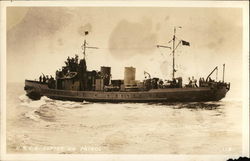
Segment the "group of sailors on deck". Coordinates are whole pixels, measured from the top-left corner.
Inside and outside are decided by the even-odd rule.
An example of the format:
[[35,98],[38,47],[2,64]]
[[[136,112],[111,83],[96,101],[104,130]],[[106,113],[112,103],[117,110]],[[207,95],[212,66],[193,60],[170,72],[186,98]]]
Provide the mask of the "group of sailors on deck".
[[190,77],[188,78],[189,82],[188,86],[191,87],[196,88],[194,87],[198,87],[197,82],[196,78],[195,80],[193,75],[191,80]]
[[39,80],[39,82],[47,83],[54,80],[54,79],[50,74],[50,79],[48,75],[45,76],[44,74],[42,75],[40,75]]
[[48,75],[45,76],[44,74],[42,75],[40,75],[39,80],[39,82],[43,83],[47,83],[49,88],[55,88],[55,82],[56,82],[54,78],[50,75],[50,79]]
[[206,81],[202,76],[199,80],[199,87],[197,84],[197,80],[193,78],[195,77],[193,75],[191,80],[190,76],[189,79],[188,77],[189,83],[184,87],[190,87],[194,88],[201,87],[205,87],[210,86],[208,85],[212,83],[216,81],[214,80],[209,77],[208,78]]

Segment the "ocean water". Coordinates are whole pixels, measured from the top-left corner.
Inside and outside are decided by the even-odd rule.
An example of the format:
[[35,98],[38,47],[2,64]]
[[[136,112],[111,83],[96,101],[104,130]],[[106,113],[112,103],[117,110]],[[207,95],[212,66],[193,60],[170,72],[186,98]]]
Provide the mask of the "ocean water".
[[10,83],[7,86],[7,153],[30,153],[34,154],[38,153],[57,154],[236,154],[241,154],[242,138],[242,105],[240,101],[224,100],[217,102],[210,102],[174,103],[168,104],[156,103],[152,104],[142,103],[118,103],[120,104],[108,103],[74,102],[53,100],[43,96],[41,100],[35,101],[30,100],[25,94],[23,88],[24,84]]

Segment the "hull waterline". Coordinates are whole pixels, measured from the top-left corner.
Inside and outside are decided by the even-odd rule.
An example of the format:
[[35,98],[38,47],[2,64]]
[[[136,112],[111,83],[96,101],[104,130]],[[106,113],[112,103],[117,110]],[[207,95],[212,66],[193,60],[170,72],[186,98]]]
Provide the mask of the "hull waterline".
[[218,89],[212,89],[208,87],[194,88],[177,88],[157,89],[153,89],[148,91],[126,92],[118,92],[120,91],[115,92],[93,91],[78,91],[60,90],[52,89],[48,88],[47,84],[34,81],[25,80],[25,89],[28,97],[32,99],[37,100],[44,96],[48,97],[52,99],[63,100],[68,101],[78,101],[83,102],[81,101],[100,102],[199,102],[214,101],[218,101],[224,98],[229,89],[222,87]]

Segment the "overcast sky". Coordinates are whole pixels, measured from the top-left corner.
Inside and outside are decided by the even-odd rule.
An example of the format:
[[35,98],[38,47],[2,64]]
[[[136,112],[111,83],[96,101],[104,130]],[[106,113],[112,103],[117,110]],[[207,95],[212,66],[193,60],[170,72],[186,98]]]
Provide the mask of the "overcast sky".
[[100,49],[91,49],[87,50],[87,64],[89,70],[99,70],[101,66],[111,66],[112,75],[114,79],[123,79],[124,66],[131,66],[136,67],[136,79],[141,80],[144,78],[143,72],[147,71],[154,77],[160,77],[166,79],[171,79],[172,59],[169,49],[160,49],[156,48],[156,44],[172,46],[167,42],[172,39],[174,26],[181,26],[182,28],[177,30],[177,39],[190,42],[190,46],[180,46],[176,52],[176,67],[177,71],[176,76],[182,76],[184,79],[193,76],[197,78],[207,76],[215,66],[219,66],[218,78],[222,79],[222,64],[226,63],[226,72],[225,79],[232,83],[232,89],[236,91],[235,95],[240,97],[240,92],[242,77],[242,10],[235,8],[187,8],[145,7],[132,8],[128,7],[79,7],[75,8],[65,7],[7,7],[7,82],[24,82],[25,79],[37,79],[42,72],[49,75],[54,75],[55,71],[61,67],[68,56],[73,56],[77,54],[82,58],[81,45],[84,39],[83,32],[88,30],[89,34],[86,38],[90,46],[96,46]]

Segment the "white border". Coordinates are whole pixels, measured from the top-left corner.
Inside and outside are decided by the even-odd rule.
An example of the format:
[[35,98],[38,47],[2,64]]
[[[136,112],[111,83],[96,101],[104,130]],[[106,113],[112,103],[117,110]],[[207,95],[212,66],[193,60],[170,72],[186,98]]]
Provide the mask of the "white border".
[[243,40],[243,54],[242,58],[243,66],[243,81],[242,86],[243,98],[242,123],[243,121],[242,128],[242,146],[243,152],[242,150],[243,155],[247,155],[249,156],[249,113],[249,70],[249,3],[248,1],[248,5],[244,6],[243,9],[243,34],[242,32]]
[[5,5],[4,8],[1,2],[0,4],[1,10],[1,17],[0,21],[1,27],[0,33],[1,37],[0,42],[1,55],[0,59],[1,63],[1,77],[0,75],[1,81],[0,83],[1,97],[0,101],[1,105],[1,131],[1,145],[0,149],[1,151],[0,160],[2,160],[3,159],[5,154],[6,154],[5,150],[6,144],[6,106],[6,44],[6,24],[5,26],[6,18],[6,9]]
[[79,7],[83,6],[87,7],[91,7],[98,6],[103,7],[107,6],[112,7],[120,7],[118,6],[127,7],[219,7],[242,8],[243,10],[243,66],[244,70],[243,77],[243,96],[243,117],[242,119],[243,123],[242,128],[243,132],[242,141],[242,156],[249,156],[249,61],[249,14],[249,3],[245,1],[241,2],[231,1],[205,1],[207,2],[199,1],[131,1],[75,1],[71,2],[67,1],[55,1],[51,2],[45,1],[32,2],[28,1],[16,1],[12,2],[6,1],[8,2],[0,2],[1,12],[1,81],[1,147],[1,151],[0,160],[66,160],[108,160],[106,161],[115,160],[183,160],[225,160],[229,158],[237,158],[240,156],[224,155],[119,155],[97,154],[93,155],[87,154],[70,154],[65,155],[53,154],[6,154],[6,107],[6,45],[6,24],[5,20],[6,14],[6,7],[17,6],[58,6]]
[[176,1],[156,0],[136,1],[123,1],[119,0],[107,1],[106,0],[100,1],[91,0],[77,1],[66,1],[68,0],[62,1],[17,1],[13,0],[13,2],[7,1],[1,2],[1,3],[3,7],[14,6],[33,6],[31,7],[37,6],[42,7],[40,6],[53,7],[57,6],[72,7],[94,7],[98,6],[103,7],[220,7],[227,8],[225,7],[234,8],[242,8],[247,7],[248,3],[245,1]]

